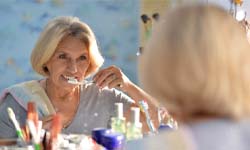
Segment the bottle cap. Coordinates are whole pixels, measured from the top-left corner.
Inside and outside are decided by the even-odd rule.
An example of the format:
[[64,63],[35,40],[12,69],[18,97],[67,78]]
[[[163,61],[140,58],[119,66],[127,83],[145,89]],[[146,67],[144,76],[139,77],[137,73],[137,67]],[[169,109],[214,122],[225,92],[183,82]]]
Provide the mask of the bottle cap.
[[115,132],[109,132],[111,133],[107,133],[102,136],[101,141],[101,145],[102,145],[109,150],[118,150],[122,149],[125,143],[125,136],[123,134]]
[[140,122],[140,108],[136,107],[131,107],[131,122],[135,124],[139,124]]
[[124,118],[123,115],[123,103],[115,103],[115,116],[118,118]]
[[168,125],[166,124],[165,124],[160,124],[159,128],[158,126],[158,131],[167,130],[172,128]]
[[104,134],[112,132],[111,131],[111,129],[103,128],[94,128],[92,131],[92,138],[97,142],[95,143],[101,144],[101,138]]

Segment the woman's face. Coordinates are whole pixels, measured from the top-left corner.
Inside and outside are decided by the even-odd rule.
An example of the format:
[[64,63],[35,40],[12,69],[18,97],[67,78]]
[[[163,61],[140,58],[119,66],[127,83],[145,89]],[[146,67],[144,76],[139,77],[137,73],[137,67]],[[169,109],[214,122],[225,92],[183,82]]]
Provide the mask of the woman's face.
[[80,40],[74,37],[68,36],[63,39],[58,45],[55,52],[51,58],[46,64],[47,67],[49,71],[49,80],[56,86],[62,87],[65,88],[74,88],[76,85],[71,84],[67,82],[67,78],[72,77],[73,77],[79,81],[81,81],[85,78],[85,74],[90,64],[90,60],[88,51],[86,45]]

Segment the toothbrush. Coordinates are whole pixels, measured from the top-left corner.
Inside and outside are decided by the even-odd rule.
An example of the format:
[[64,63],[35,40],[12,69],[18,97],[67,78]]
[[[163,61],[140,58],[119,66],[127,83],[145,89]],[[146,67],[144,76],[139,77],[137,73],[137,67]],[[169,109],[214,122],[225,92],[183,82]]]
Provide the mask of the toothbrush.
[[16,129],[16,132],[18,136],[18,138],[22,139],[24,142],[24,137],[19,124],[12,109],[12,108],[9,107],[7,108],[8,114]]
[[80,85],[84,83],[80,82],[76,79],[72,77],[68,78],[68,81],[67,82],[72,84],[76,84]]
[[[72,77],[69,77],[67,82],[71,84],[80,85],[86,84],[89,83],[87,84],[94,83],[95,85],[95,82],[94,81],[90,81],[84,80],[81,82],[79,82],[76,78]],[[119,84],[118,83],[117,88],[122,88],[122,86],[123,85]]]
[[148,109],[148,105],[145,101],[141,100],[140,102],[139,100],[139,106],[141,110],[145,113],[146,117],[146,121],[149,128],[152,133],[156,133],[156,130],[152,121],[149,114]]
[[88,81],[84,80],[83,82],[79,82],[76,78],[72,77],[69,77],[67,82],[73,84],[81,85],[87,83],[95,83],[92,81]]

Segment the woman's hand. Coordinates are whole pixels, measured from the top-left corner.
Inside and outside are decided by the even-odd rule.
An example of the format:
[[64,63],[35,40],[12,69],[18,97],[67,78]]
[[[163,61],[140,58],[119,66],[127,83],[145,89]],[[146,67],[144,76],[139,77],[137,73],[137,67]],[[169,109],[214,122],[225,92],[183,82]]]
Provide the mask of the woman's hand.
[[[135,84],[131,82],[128,78],[118,67],[114,66],[110,66],[110,67],[103,69],[96,73],[96,74],[93,78],[93,80],[96,84],[98,86],[101,88],[103,88],[107,86],[109,88],[117,88],[120,90],[121,90],[130,96],[135,102],[135,106],[139,107],[138,106],[138,102],[141,100],[143,100],[147,101],[149,108],[149,112],[152,119],[155,125],[155,127],[158,127],[159,126],[158,115],[158,105],[159,107],[158,101],[157,101],[142,89]],[[144,121],[146,124],[146,121],[144,117]],[[126,116],[130,116],[130,114],[126,115],[125,113]],[[143,130],[145,131],[149,130],[147,129]]]
[[98,87],[103,88],[107,86],[109,88],[117,88],[125,92],[126,92],[126,90],[129,86],[131,83],[131,82],[128,78],[121,70],[121,69],[115,66],[110,66],[110,67],[103,69],[97,72],[93,78],[93,80],[96,84]]

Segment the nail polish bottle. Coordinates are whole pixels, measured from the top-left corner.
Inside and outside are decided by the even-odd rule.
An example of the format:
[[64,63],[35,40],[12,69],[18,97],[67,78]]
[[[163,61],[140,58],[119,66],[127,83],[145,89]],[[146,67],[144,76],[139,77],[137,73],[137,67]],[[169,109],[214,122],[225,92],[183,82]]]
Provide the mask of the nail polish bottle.
[[115,103],[115,113],[114,117],[111,118],[111,127],[112,131],[124,134],[126,133],[126,119],[123,115],[123,103]]
[[142,123],[140,121],[140,108],[136,107],[131,107],[131,116],[130,120],[127,124],[127,128],[126,135],[127,140],[132,140],[141,139],[143,137],[142,130]]

